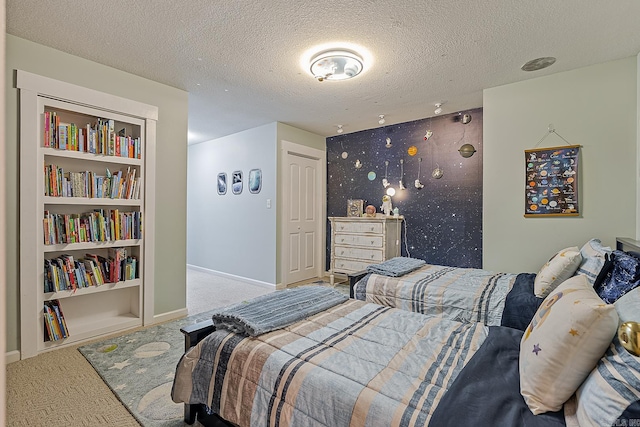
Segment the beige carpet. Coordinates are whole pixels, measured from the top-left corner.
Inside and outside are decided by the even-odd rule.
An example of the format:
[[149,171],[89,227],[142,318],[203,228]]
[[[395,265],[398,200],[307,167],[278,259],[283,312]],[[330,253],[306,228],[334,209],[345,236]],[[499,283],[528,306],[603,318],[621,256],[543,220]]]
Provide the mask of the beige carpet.
[[[77,350],[78,345],[41,354],[35,357],[7,365],[6,377],[7,413],[7,426],[52,427],[94,426],[139,426],[139,424],[120,402],[87,361]],[[273,289],[227,279],[194,269],[188,267],[187,272],[188,291],[187,300],[189,315],[200,313],[217,306],[234,303],[269,292]]]

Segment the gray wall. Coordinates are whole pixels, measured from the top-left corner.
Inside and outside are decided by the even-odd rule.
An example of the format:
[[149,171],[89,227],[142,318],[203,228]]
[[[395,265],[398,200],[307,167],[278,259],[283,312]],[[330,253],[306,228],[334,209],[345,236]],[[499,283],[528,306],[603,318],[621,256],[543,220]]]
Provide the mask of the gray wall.
[[160,109],[157,126],[156,157],[156,212],[154,310],[156,315],[186,308],[186,183],[188,92],[164,85],[19,38],[7,34],[6,41],[6,160],[3,170],[6,179],[7,231],[7,292],[6,299],[7,321],[7,351],[17,350],[19,346],[19,282],[18,235],[19,221],[18,94],[14,82],[15,68],[156,106]]
[[[490,270],[518,272],[536,272],[558,250],[571,245],[581,246],[591,237],[600,238],[604,244],[614,246],[616,237],[636,237],[638,180],[637,169],[637,79],[637,57],[619,60],[484,90],[484,120],[483,267]],[[557,132],[571,143],[581,145],[579,180],[580,216],[559,218],[524,218],[524,150],[533,148],[548,131],[549,124],[553,124]],[[567,143],[551,133],[538,147],[562,146]]]
[[[187,233],[187,262],[191,265],[274,285],[276,281],[276,190],[277,175],[276,123],[266,125],[210,141],[189,146],[188,154]],[[248,171],[255,168],[262,168],[263,184],[259,194],[251,194],[247,187]],[[231,174],[238,169],[243,172],[244,180],[242,193],[236,195],[231,192]],[[217,193],[217,175],[223,172],[227,174],[228,191],[223,196]],[[267,208],[267,199],[272,204]]]
[[[281,282],[280,253],[280,234],[281,226],[278,213],[282,208],[278,195],[282,184],[279,171],[280,159],[280,141],[286,141],[325,151],[325,138],[282,123],[276,122],[210,141],[189,146],[187,212],[188,222],[188,241],[187,264],[229,275],[277,286]],[[216,181],[218,173],[226,172],[228,181],[233,170],[242,170],[245,176],[245,185],[241,195],[233,195],[229,187],[226,195],[217,195]],[[263,177],[262,191],[258,194],[249,194],[246,185],[246,178],[251,168],[261,168]],[[267,199],[271,200],[271,208],[267,208]]]

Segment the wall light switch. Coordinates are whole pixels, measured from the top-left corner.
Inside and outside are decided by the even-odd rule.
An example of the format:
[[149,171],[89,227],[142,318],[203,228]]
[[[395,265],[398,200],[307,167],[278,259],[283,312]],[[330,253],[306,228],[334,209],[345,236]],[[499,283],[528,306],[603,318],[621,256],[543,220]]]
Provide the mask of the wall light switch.
[[269,210],[271,207],[271,199],[267,199],[266,204],[266,206]]

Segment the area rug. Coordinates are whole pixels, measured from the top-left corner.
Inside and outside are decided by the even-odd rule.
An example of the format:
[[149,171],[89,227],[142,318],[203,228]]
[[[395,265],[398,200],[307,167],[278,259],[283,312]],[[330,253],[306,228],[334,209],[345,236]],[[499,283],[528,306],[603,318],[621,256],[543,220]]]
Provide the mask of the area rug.
[[[170,395],[176,366],[184,351],[184,338],[179,329],[184,326],[206,320],[211,318],[212,310],[182,319],[147,328],[128,334],[83,346],[78,349],[119,399],[143,427],[162,427],[185,426],[183,419],[183,405],[174,403]],[[337,285],[336,289],[348,294],[348,286]]]

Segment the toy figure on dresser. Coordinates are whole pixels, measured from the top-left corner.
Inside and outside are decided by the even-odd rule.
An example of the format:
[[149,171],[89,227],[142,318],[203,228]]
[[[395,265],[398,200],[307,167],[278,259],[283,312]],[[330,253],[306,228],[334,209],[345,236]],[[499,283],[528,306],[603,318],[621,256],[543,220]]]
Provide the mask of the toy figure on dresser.
[[368,217],[375,217],[376,215],[376,210],[375,206],[371,205],[367,205],[365,209],[365,216]]
[[384,195],[382,199],[382,204],[381,209],[386,216],[390,216],[393,209],[391,199],[392,198],[388,195]]

